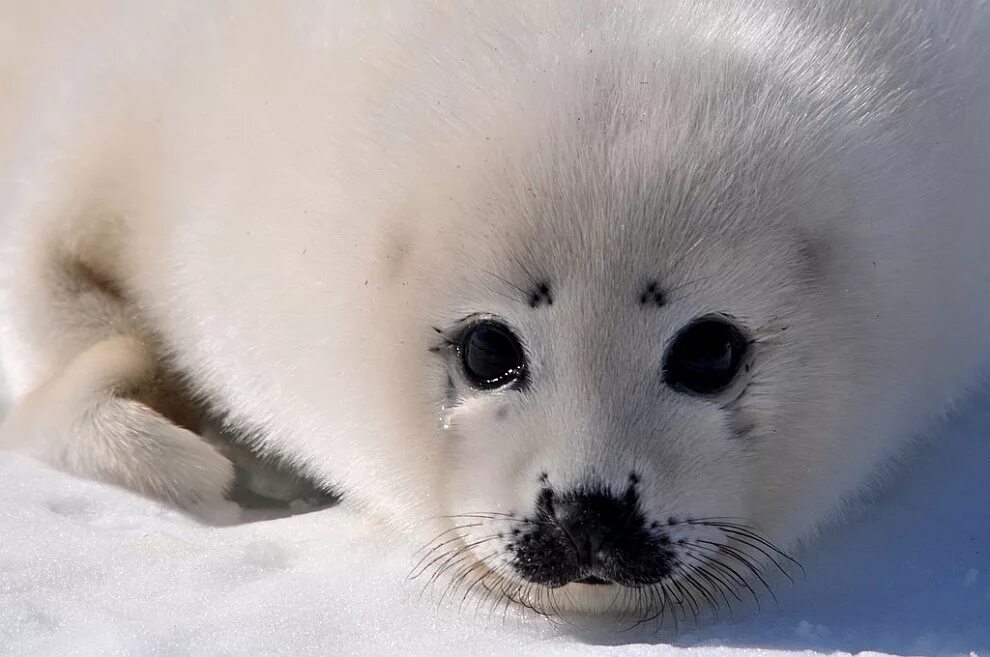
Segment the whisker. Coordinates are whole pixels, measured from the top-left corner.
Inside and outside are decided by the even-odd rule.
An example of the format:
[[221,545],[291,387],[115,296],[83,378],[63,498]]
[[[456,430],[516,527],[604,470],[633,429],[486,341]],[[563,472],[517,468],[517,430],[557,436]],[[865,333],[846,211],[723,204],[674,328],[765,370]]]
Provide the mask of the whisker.
[[658,630],[662,627],[667,601],[666,596],[660,596],[661,590],[656,582],[649,587],[648,595],[650,600],[650,607],[656,610],[642,620],[643,625],[650,623],[658,619]]
[[411,581],[416,579],[423,575],[430,566],[452,553],[460,552],[461,546],[452,546],[421,567],[421,564],[435,552],[451,543],[464,540],[467,535],[460,535],[455,538],[446,541],[435,547],[422,557],[418,563],[413,568],[409,576],[407,576],[406,581]]
[[[420,577],[435,563],[453,554],[459,554],[463,552],[463,545],[448,545],[458,541],[462,541],[467,538],[467,535],[460,535],[455,538],[449,540],[437,546],[428,553],[423,556],[407,577],[407,581],[411,581]],[[435,551],[439,550],[445,546],[449,546],[430,561],[421,566]]]
[[448,594],[456,591],[467,577],[478,568],[484,568],[484,564],[489,559],[497,555],[499,550],[496,550],[479,559],[470,559],[467,564],[460,567],[459,572],[451,575],[448,585],[437,604],[441,604]]
[[[699,577],[710,583],[725,603],[730,618],[734,617],[734,609],[726,593],[725,585],[712,577],[711,573],[707,567],[691,566]],[[735,597],[738,598],[732,591],[728,591]]]
[[711,276],[706,276],[686,282],[664,291],[668,295],[666,298],[666,303],[676,303],[688,298],[693,294],[697,294],[697,291],[693,291],[689,290],[677,296],[672,295],[673,292],[682,288],[702,282],[703,282],[713,277]]
[[[614,595],[604,597],[603,612],[630,616],[631,623],[619,631],[630,631],[646,625],[679,633],[683,624],[693,619],[696,628],[704,621],[715,620],[734,616],[735,603],[742,603],[746,589],[760,610],[763,587],[779,608],[770,564],[793,583],[793,565],[804,575],[804,566],[741,518],[727,516],[670,518],[650,528],[680,528],[685,533],[671,545],[670,568],[663,580],[646,584],[629,583],[616,587]],[[502,626],[519,617],[511,611],[514,604],[547,620],[554,627],[578,620],[567,611],[579,607],[581,587],[550,588],[522,578],[514,568],[512,551],[494,541],[509,539],[508,529],[534,524],[534,520],[503,512],[480,511],[433,517],[457,523],[440,532],[413,554],[418,558],[406,579],[424,581],[420,595],[432,588],[438,606],[455,604],[459,612],[469,603],[475,606],[475,617],[486,611],[490,622],[501,616]],[[658,529],[654,538],[667,535],[663,529]]]
[[475,619],[477,619],[477,616],[481,609],[486,603],[489,598],[494,594],[494,590],[492,586],[484,585],[485,594],[480,598],[478,599],[478,603],[475,609]]
[[684,586],[681,582],[676,579],[670,579],[669,581],[673,587],[675,587],[681,597],[681,600],[687,601],[688,609],[690,610],[697,627],[699,620],[699,613],[700,609],[694,597]]
[[497,535],[491,535],[467,544],[453,553],[450,558],[438,567],[425,586],[430,586],[435,582],[450,568],[457,564],[462,562],[464,558],[472,558],[472,549],[500,537]]
[[722,530],[727,533],[732,534],[737,534],[733,538],[733,540],[746,545],[756,550],[765,556],[769,562],[773,564],[793,585],[794,580],[791,576],[771,554],[762,548],[758,544],[750,542],[750,541],[743,537],[746,535],[739,535],[731,530]]
[[471,513],[466,513],[450,515],[433,516],[429,520],[460,519],[474,519],[497,520],[501,518],[514,519],[513,515],[507,513],[493,512],[473,512]]
[[[743,521],[748,519],[742,517],[724,516],[711,516],[707,517],[691,518],[682,521],[676,524],[700,524],[713,522],[732,523],[736,521]],[[734,526],[741,528],[756,529],[748,525],[736,524]]]
[[[729,577],[734,578],[737,584],[742,586],[748,590],[753,598],[759,611],[761,608],[760,599],[757,593],[748,582],[745,578],[740,575],[734,568],[722,561],[717,559],[710,559],[709,562],[713,567],[718,569]],[[696,544],[692,542],[684,544],[692,549],[705,551],[719,555],[720,551],[709,547]]]
[[[679,623],[676,610],[671,607],[671,616],[673,620],[675,634],[679,633]],[[669,604],[673,604],[675,601],[670,601],[669,594],[669,590],[667,587],[666,582],[661,582],[661,588],[664,594],[664,600]],[[683,615],[683,607],[682,602],[676,601],[676,604],[680,607]]]
[[677,570],[688,583],[697,590],[700,595],[708,602],[716,620],[718,620],[718,611],[720,606],[716,598],[712,596],[710,591],[694,577],[693,573],[683,564],[678,564]]
[[495,570],[489,568],[483,572],[481,576],[476,579],[465,591],[458,609],[460,609],[469,597],[472,590],[490,576],[497,574]]
[[468,549],[461,549],[452,553],[449,558],[440,565],[432,574],[427,582],[425,583],[424,588],[429,588],[439,580],[439,578],[452,568],[456,568],[465,563],[473,560],[473,555]]
[[[423,546],[414,552],[412,556],[415,556],[427,549],[437,541],[437,540],[450,533],[457,530],[477,527],[482,525],[485,523],[473,523],[471,524],[459,525],[446,530],[436,536]],[[434,551],[446,543],[440,543],[440,544],[432,548],[430,552]],[[415,570],[416,566],[412,569]]]
[[713,580],[718,584],[718,589],[722,594],[728,608],[732,611],[732,606],[725,594],[727,592],[733,596],[740,604],[742,600],[736,592],[735,587],[725,580],[719,572],[710,570],[708,567],[711,562],[707,559],[701,559],[691,553],[687,553],[686,556],[699,564],[691,567],[696,569],[698,573],[710,581]]
[[[412,576],[410,580],[416,579],[424,574],[432,565],[446,557],[453,558],[464,553],[470,548],[497,537],[497,534],[495,534],[479,539],[481,543],[475,542],[459,545],[442,553],[433,559]],[[459,536],[458,538],[449,540],[445,543],[450,543],[459,540],[463,541],[467,536]]]
[[699,543],[706,543],[718,547],[718,549],[736,559],[752,572],[755,577],[763,584],[774,601],[775,605],[779,607],[779,603],[775,595],[758,567],[754,565],[749,557],[739,551],[724,544],[719,544],[701,539],[699,539]]
[[791,563],[801,570],[802,576],[806,576],[806,572],[802,564],[793,557],[765,538],[761,536],[752,529],[744,525],[738,525],[733,523],[723,522],[691,522],[691,524],[698,524],[717,528],[727,533],[735,533],[756,541]]

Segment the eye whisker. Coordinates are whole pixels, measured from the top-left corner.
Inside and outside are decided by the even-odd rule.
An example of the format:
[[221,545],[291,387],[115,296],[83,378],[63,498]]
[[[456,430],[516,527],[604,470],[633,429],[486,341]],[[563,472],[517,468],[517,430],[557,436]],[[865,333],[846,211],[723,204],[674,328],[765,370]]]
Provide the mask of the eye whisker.
[[669,288],[664,289],[667,292],[674,292],[686,287],[697,284],[697,283],[706,281],[711,279],[714,275],[708,275],[699,277],[680,284],[676,286]]
[[[520,293],[522,299],[528,298],[529,294],[527,290],[495,272],[488,270],[484,270],[484,272],[507,286]],[[514,300],[518,300],[517,298],[505,293],[501,293],[508,298]]]

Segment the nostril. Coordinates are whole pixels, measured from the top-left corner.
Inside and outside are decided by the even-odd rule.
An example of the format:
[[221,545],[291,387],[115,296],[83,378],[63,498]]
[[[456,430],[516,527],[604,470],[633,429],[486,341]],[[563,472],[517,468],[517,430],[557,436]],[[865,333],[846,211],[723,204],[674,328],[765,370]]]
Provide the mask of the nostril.
[[554,512],[557,523],[570,540],[576,552],[578,561],[581,565],[592,566],[597,562],[605,537],[605,532],[600,518],[586,507],[581,500],[564,500],[554,504]]

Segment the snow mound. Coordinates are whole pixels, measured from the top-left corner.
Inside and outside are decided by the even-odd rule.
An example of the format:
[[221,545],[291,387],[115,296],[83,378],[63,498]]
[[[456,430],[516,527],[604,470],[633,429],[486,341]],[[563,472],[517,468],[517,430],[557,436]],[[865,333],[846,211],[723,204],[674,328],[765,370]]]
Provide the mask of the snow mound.
[[[413,563],[410,547],[389,542],[381,530],[340,507],[284,518],[210,526],[124,491],[70,477],[18,456],[0,455],[0,656],[122,655],[148,657],[247,655],[545,655],[761,655],[874,651],[889,654],[990,654],[990,400],[982,399],[940,430],[932,445],[922,450],[891,490],[801,558],[808,576],[777,589],[778,605],[674,636],[649,630],[623,632],[553,625],[515,610],[439,605],[420,583],[405,581]],[[231,507],[231,518],[247,513]]]

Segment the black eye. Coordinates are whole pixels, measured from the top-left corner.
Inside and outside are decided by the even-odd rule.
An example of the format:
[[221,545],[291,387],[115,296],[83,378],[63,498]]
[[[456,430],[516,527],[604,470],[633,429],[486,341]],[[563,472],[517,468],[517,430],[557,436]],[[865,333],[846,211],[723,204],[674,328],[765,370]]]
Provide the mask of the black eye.
[[721,318],[709,317],[699,319],[685,328],[676,336],[665,357],[663,368],[665,383],[679,390],[702,395],[714,394],[728,387],[735,377],[744,359],[748,341],[738,328]]
[[510,382],[522,379],[525,373],[525,358],[523,350],[518,340],[509,328],[503,324],[492,321],[483,321],[468,327],[462,335],[460,343],[460,353],[465,374],[473,386],[484,389],[496,388]]

